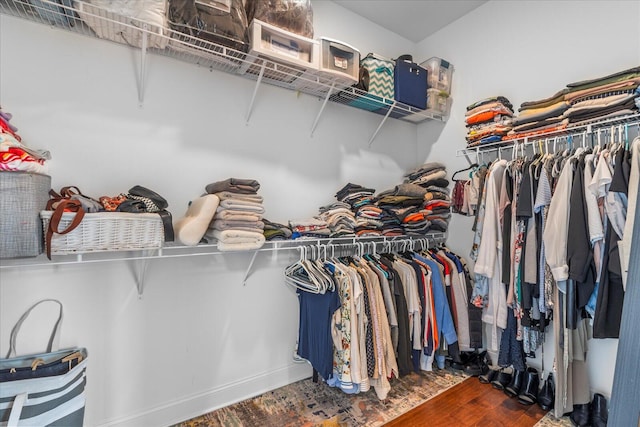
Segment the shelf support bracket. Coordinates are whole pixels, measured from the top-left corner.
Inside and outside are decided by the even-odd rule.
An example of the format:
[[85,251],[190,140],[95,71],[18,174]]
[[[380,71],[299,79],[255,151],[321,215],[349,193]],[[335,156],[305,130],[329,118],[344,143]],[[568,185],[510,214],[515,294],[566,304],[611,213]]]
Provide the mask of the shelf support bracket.
[[329,90],[317,115],[311,129],[311,133],[310,136],[312,137],[321,116],[332,93],[335,86],[335,82],[333,82],[330,89]]
[[149,261],[148,256],[151,256],[152,251],[143,250],[143,259],[132,260],[133,264],[134,271],[137,290],[139,299],[142,299],[143,294],[144,290],[145,278],[148,266]]
[[243,286],[246,286],[246,283],[249,276],[251,272],[253,265],[258,254],[258,250],[254,251],[250,262],[245,273],[243,280]]
[[148,41],[147,24],[143,24],[142,39],[141,47],[140,68],[140,73],[138,85],[138,96],[139,106],[143,106],[144,98],[145,76]]
[[252,112],[253,106],[257,93],[259,87],[264,74],[266,63],[267,62],[263,61],[259,74],[250,102],[247,112],[246,117],[246,124],[248,125]]
[[394,101],[392,105],[390,107],[386,114],[369,140],[369,148],[375,138],[392,111],[395,108],[397,101]]

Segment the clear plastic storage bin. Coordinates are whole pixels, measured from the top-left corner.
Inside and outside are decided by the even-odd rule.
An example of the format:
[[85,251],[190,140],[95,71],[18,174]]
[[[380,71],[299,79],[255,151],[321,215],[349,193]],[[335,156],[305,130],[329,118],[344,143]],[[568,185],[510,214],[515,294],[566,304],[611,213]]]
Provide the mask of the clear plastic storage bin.
[[433,57],[421,63],[420,65],[428,70],[428,88],[432,89],[436,89],[451,94],[451,87],[453,70],[454,66],[445,60],[437,57]]
[[448,93],[442,90],[434,89],[427,89],[427,109],[424,111],[445,117],[448,117],[450,112],[451,106],[451,98]]
[[345,43],[328,38],[322,37],[319,39],[321,46],[320,72],[328,77],[335,77],[349,82],[347,86],[358,82],[360,57],[359,50]]

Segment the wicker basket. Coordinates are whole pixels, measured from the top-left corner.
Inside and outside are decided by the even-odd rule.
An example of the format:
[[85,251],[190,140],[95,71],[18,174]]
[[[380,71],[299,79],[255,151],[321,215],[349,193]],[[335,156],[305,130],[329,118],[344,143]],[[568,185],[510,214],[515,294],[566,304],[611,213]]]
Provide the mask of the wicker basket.
[[43,237],[39,212],[44,209],[49,198],[49,191],[51,187],[51,176],[26,172],[1,171],[0,176],[0,258],[36,257],[43,252]]
[[[158,214],[150,213],[101,212],[97,213],[86,213],[77,228],[67,234],[53,234],[51,242],[51,254],[64,255],[91,252],[133,250],[161,248],[164,240],[164,230],[161,218]],[[63,230],[71,223],[76,213],[72,212],[64,212],[58,229]],[[53,211],[41,211],[42,227],[45,233],[52,215]]]

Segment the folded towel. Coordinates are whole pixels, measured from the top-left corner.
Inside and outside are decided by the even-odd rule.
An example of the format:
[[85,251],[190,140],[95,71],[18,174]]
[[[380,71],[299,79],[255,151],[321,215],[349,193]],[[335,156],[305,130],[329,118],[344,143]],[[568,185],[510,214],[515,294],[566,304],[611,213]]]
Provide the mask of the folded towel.
[[256,249],[261,247],[264,244],[265,240],[263,233],[240,230],[214,230],[211,234],[211,236],[218,240],[218,249],[225,250],[224,248],[234,248],[228,250],[236,250],[246,248]]
[[260,249],[264,245],[264,241],[260,242],[254,242],[238,243],[234,243],[218,242],[217,247],[219,250],[224,252],[229,251],[247,251]]
[[247,194],[228,191],[222,191],[224,192],[215,193],[221,200],[225,200],[230,199],[246,201],[256,203],[263,203],[263,197],[257,194]]
[[258,213],[231,210],[223,209],[222,210],[218,208],[216,211],[215,219],[231,220],[242,221],[259,221],[262,219],[262,215]]

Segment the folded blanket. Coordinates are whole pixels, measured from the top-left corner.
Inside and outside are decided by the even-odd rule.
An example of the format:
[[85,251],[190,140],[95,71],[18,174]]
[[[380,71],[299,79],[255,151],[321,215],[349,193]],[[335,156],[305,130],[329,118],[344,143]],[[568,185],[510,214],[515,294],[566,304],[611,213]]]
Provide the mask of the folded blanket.
[[422,198],[426,195],[427,191],[422,187],[416,184],[408,183],[402,183],[404,184],[396,185],[393,189],[384,191],[377,196],[379,197],[389,195],[404,196],[408,196]]
[[466,107],[468,111],[482,105],[487,104],[494,102],[499,102],[506,106],[508,108],[513,111],[513,107],[509,100],[506,97],[502,96],[495,96],[493,97],[486,98],[484,99],[476,102]]
[[260,187],[260,184],[256,180],[250,179],[229,178],[229,179],[208,184],[205,188],[206,192],[212,194],[227,191],[246,194],[256,194]]
[[471,110],[465,111],[465,118],[476,114],[480,112],[495,109],[501,110],[508,111],[508,113],[513,114],[513,111],[508,109],[505,105],[497,101],[491,102],[477,107]]
[[557,92],[553,95],[547,98],[541,100],[524,102],[520,105],[519,111],[522,111],[530,109],[541,108],[550,106],[556,103],[565,99],[564,97],[568,92],[569,90],[565,88]]
[[595,87],[583,90],[572,92],[565,95],[564,99],[572,104],[588,97],[593,97],[604,94],[608,92],[627,90],[634,90],[640,83],[640,77],[636,77],[625,80]]
[[253,213],[262,214],[265,212],[264,208],[261,204],[257,204],[249,202],[239,201],[231,199],[220,201],[220,205],[217,212],[224,210]]
[[640,67],[636,67],[617,72],[603,77],[566,84],[570,90],[581,90],[614,82],[623,80],[640,75]]
[[222,191],[224,192],[215,193],[221,201],[229,199],[246,201],[259,204],[263,203],[263,197],[257,194],[248,194],[226,191]]
[[445,170],[446,166],[442,163],[438,162],[430,162],[422,165],[406,173],[404,177],[410,180],[415,179],[415,178],[430,172],[435,171]]
[[592,99],[576,103],[564,113],[564,117],[573,117],[582,114],[595,111],[602,110],[620,105],[626,105],[636,97],[632,92],[631,94],[624,94],[608,96],[604,98],[600,98]]
[[569,108],[569,102],[563,100],[557,103],[550,106],[537,109],[530,109],[523,112],[513,121],[513,126],[517,126],[523,124],[545,119],[551,117],[559,116],[560,115]]
[[289,220],[289,224],[290,228],[299,227],[327,227],[326,221],[316,218],[308,218],[310,219]]

